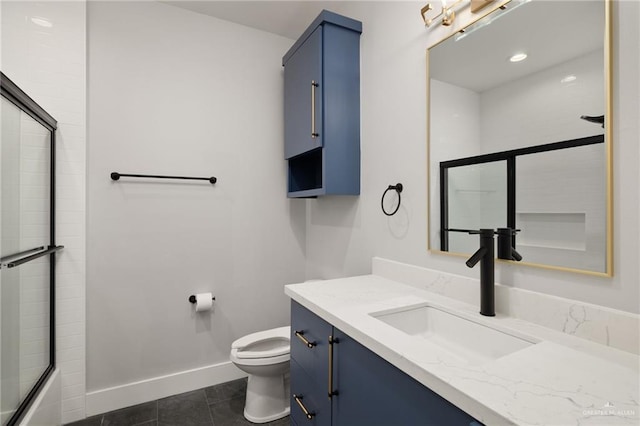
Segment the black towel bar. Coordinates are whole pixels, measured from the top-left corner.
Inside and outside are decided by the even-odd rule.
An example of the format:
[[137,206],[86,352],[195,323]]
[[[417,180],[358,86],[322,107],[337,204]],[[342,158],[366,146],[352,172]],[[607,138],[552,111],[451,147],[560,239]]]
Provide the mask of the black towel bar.
[[[34,251],[42,249],[43,250],[34,254],[10,261],[0,265],[0,267],[13,268],[41,257],[55,252],[63,249],[65,246],[48,246],[47,248],[41,247],[38,249],[28,250],[20,254],[23,254]],[[8,256],[6,259],[9,257],[16,257],[15,256]]]
[[124,174],[116,172],[112,172],[110,175],[112,180],[116,181],[123,177],[149,178],[169,179],[190,180],[204,180],[208,181],[212,184],[214,184],[218,181],[216,177],[194,177],[176,176],[154,175],[132,174]]

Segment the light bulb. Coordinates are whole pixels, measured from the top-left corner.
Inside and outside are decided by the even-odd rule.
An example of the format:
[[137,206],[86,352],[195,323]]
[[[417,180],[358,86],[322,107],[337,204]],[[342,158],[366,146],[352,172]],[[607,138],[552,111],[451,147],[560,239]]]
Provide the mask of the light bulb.
[[522,52],[512,55],[509,59],[509,61],[515,63],[515,62],[519,62],[524,60],[527,58],[527,54]]

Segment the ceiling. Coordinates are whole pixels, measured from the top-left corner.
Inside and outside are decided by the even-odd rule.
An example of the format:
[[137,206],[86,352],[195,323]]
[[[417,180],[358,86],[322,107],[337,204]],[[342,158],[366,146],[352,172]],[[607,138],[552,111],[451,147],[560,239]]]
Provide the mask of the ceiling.
[[[457,41],[452,37],[430,50],[430,76],[439,80],[480,92],[517,79],[602,48],[602,39],[604,31],[604,1],[538,1],[514,0],[498,20],[499,11],[488,16],[492,24],[467,32],[468,36]],[[201,0],[162,0],[163,3],[283,36],[293,40],[297,39],[324,8],[340,13],[358,6],[366,7],[367,1],[303,1],[237,0],[233,1]],[[515,64],[509,63],[508,58],[517,51],[526,51],[529,56],[525,61]],[[518,7],[512,6],[525,2]],[[425,49],[428,43],[425,37]]]
[[161,2],[195,12],[211,16],[261,30],[276,34],[295,40],[302,34],[307,27],[323,9],[329,9],[338,12],[344,2],[340,1],[228,1],[202,1],[180,0],[170,0]]

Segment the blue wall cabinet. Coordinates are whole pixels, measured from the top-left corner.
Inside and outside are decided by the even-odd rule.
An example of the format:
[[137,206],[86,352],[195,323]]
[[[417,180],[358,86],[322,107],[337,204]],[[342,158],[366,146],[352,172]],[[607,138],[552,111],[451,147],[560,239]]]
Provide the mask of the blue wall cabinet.
[[360,195],[360,97],[359,40],[362,29],[360,22],[325,10],[319,15],[298,40],[283,57],[284,77],[285,153],[288,169],[288,197],[316,197],[320,195]]
[[[316,426],[391,425],[411,426],[416,425],[481,426],[475,419],[389,363],[342,332],[297,303],[292,301],[291,315],[292,327],[291,356],[291,423],[299,426],[310,425]],[[308,346],[300,336],[309,341]]]
[[285,158],[289,159],[314,149],[322,147],[324,132],[320,132],[322,120],[322,95],[324,87],[322,83],[322,27],[317,27],[285,64]]

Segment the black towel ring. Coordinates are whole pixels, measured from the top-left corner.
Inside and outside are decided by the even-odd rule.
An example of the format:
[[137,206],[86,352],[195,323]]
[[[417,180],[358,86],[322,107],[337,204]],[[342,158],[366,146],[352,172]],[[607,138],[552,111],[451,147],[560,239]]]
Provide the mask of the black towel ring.
[[[384,192],[382,196],[381,203],[382,210],[385,215],[390,216],[391,216],[397,213],[401,204],[401,193],[403,190],[403,186],[400,182],[395,185],[389,185],[387,189]],[[384,203],[384,199],[388,191],[391,191],[389,190],[394,190],[397,192],[398,196],[398,203],[395,209],[390,213],[385,210]]]

